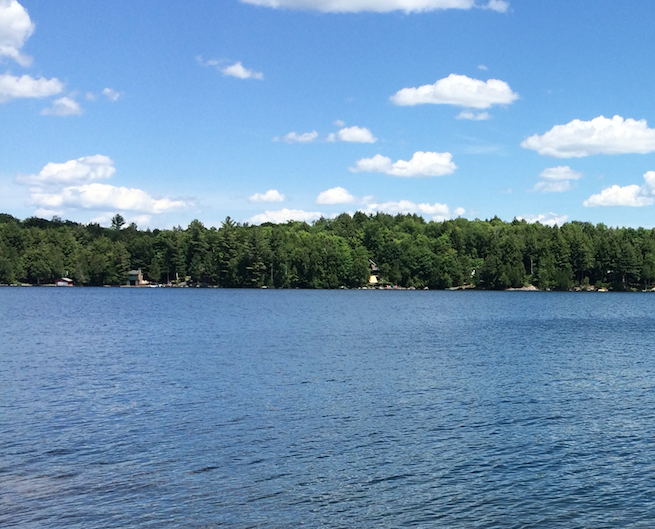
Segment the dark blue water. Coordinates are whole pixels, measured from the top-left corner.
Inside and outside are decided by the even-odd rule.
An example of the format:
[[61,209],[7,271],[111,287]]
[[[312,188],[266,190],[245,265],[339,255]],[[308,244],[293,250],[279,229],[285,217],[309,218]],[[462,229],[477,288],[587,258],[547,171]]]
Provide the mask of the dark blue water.
[[655,295],[633,294],[335,291],[239,291],[215,290],[1,288],[0,293],[0,527],[112,528],[132,527],[276,527],[603,528],[654,527],[655,518]]

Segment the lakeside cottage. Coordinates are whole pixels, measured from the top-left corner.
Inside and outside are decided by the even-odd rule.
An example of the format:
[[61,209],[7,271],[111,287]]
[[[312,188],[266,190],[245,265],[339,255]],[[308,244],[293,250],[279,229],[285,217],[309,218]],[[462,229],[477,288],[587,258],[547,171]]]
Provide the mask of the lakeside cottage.
[[69,278],[64,277],[59,279],[55,280],[55,285],[58,287],[72,287],[74,284],[73,280]]
[[139,286],[147,284],[143,277],[141,269],[133,270],[128,272],[128,278],[127,285],[132,286]]
[[379,281],[380,270],[376,263],[369,259],[370,276],[368,281],[369,285],[377,285]]

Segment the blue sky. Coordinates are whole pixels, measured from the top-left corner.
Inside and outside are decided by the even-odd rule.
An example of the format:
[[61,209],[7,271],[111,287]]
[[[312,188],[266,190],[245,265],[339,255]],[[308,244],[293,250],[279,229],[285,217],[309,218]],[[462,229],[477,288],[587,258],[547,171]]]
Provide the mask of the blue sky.
[[560,0],[545,2],[470,0],[226,0],[85,2],[81,0],[0,0],[0,211],[24,218],[32,215],[106,224],[117,211],[143,228],[185,226],[196,217],[211,227],[229,216],[240,222],[307,220],[356,210],[419,213],[427,219],[513,217],[550,223],[579,220],[616,226],[655,227],[655,81],[652,1]]

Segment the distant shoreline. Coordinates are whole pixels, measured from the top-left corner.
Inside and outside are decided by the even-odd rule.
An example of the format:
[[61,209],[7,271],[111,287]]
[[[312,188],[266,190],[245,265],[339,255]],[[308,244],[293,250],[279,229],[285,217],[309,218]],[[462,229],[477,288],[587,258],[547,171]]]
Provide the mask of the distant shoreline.
[[106,288],[119,289],[167,289],[184,290],[189,289],[193,290],[198,289],[255,291],[260,290],[295,291],[326,291],[355,290],[370,291],[421,291],[444,292],[466,291],[485,292],[555,292],[586,293],[655,293],[655,288],[643,290],[634,289],[626,290],[616,290],[591,286],[586,288],[576,287],[567,290],[545,289],[540,289],[531,284],[518,288],[496,289],[487,289],[469,285],[439,289],[404,287],[397,286],[393,288],[375,287],[356,287],[320,288],[286,288],[258,287],[224,287],[213,285],[188,285],[182,286],[172,285],[72,285],[65,287],[58,286],[54,284],[0,284],[0,288],[49,288],[102,289]]

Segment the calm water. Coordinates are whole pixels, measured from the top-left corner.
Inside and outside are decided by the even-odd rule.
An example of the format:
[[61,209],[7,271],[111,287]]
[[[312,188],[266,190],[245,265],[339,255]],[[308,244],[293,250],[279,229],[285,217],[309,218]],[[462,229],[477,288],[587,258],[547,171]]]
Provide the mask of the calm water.
[[216,290],[0,288],[0,526],[76,528],[151,527],[276,527],[603,528],[654,527],[655,518],[655,295],[633,294],[335,291],[238,291]]

